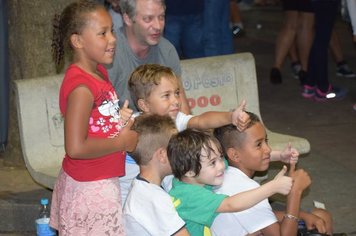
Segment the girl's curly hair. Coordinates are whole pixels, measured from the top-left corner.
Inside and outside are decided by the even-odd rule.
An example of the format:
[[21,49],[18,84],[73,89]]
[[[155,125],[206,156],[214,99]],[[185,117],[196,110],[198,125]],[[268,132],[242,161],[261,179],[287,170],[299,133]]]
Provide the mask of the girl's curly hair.
[[60,66],[63,63],[65,51],[68,49],[72,49],[70,41],[70,36],[73,34],[77,34],[81,33],[87,22],[87,18],[88,14],[100,8],[104,8],[105,9],[103,5],[95,1],[91,0],[81,0],[70,4],[63,10],[61,14],[55,14],[52,24],[53,26],[53,32],[51,48],[52,48],[52,56],[56,66]]

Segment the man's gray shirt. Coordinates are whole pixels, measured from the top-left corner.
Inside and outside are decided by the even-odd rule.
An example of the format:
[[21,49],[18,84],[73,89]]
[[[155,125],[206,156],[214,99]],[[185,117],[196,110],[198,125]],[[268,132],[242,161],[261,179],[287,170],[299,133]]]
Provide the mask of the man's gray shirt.
[[126,36],[124,32],[123,26],[119,31],[115,33],[117,41],[115,56],[112,64],[107,67],[110,79],[113,85],[120,100],[120,105],[122,105],[125,100],[129,100],[129,105],[132,110],[137,111],[133,101],[132,101],[128,87],[128,80],[131,74],[139,65],[146,64],[160,64],[172,68],[175,74],[180,78],[181,74],[181,70],[179,58],[175,48],[168,40],[162,37],[157,45],[151,47],[146,57],[142,59],[137,57],[134,53],[130,47]]

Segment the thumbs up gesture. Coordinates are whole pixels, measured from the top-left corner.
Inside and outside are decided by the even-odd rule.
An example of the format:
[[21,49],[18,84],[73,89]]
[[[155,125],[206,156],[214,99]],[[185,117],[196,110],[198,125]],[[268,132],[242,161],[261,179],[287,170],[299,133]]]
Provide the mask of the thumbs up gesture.
[[287,171],[287,167],[285,166],[283,166],[282,170],[276,175],[273,181],[274,181],[275,185],[275,192],[278,193],[285,195],[289,194],[293,184],[293,181],[291,177],[285,176],[285,175]]
[[232,124],[236,126],[236,127],[239,131],[243,131],[246,128],[250,121],[250,116],[245,112],[246,102],[244,99],[240,104],[239,107],[234,110],[232,114]]
[[286,163],[294,163],[294,164],[298,162],[299,152],[294,148],[292,148],[292,146],[290,142],[289,142],[287,146],[284,150],[280,152],[280,161]]
[[304,191],[311,183],[311,179],[309,175],[305,170],[301,169],[295,170],[296,169],[296,165],[295,163],[291,163],[290,165],[289,176],[293,179],[294,183],[292,189],[292,191]]

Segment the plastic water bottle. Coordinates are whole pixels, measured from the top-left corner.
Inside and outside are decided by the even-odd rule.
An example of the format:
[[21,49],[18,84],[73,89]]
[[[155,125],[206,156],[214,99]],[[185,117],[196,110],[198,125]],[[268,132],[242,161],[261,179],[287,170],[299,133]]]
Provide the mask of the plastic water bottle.
[[36,226],[37,236],[54,236],[56,235],[56,231],[52,228],[49,225],[50,215],[50,211],[47,198],[42,198],[40,202],[41,203],[41,207],[38,220],[37,218],[36,221]]

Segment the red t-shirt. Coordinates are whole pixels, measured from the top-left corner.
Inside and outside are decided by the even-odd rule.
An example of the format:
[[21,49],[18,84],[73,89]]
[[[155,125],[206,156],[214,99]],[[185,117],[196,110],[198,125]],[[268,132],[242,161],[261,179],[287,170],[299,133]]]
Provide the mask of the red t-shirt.
[[[118,113],[119,106],[118,103],[119,100],[111,83],[108,78],[107,70],[101,65],[98,66],[98,70],[104,75],[104,81],[100,81],[84,71],[77,66],[73,64],[70,65],[65,74],[61,87],[59,100],[60,110],[63,115],[66,113],[67,99],[71,92],[78,86],[86,86],[91,92],[94,98],[94,102],[89,121],[88,128],[88,137],[105,138],[112,138],[118,135],[121,128],[119,124]],[[74,179],[78,181],[92,181],[121,176],[125,175],[125,152],[116,152],[93,159],[73,159],[66,154],[62,164],[64,171]]]

